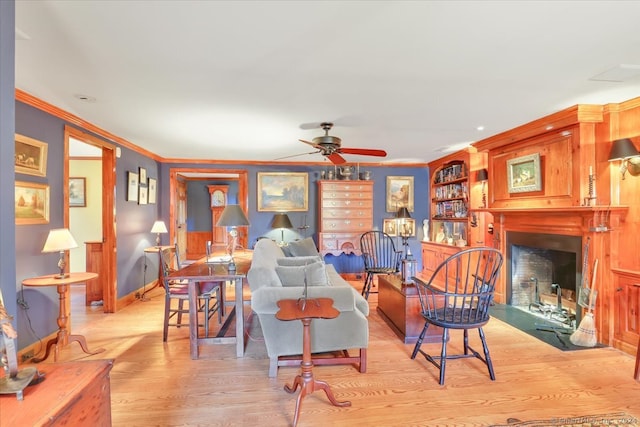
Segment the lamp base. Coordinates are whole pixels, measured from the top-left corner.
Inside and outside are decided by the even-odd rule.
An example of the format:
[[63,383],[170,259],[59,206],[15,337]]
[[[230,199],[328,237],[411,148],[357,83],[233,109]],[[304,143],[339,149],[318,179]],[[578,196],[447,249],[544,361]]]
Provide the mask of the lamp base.
[[60,273],[62,274],[55,275],[54,278],[57,279],[64,279],[69,277],[71,275],[68,273]]

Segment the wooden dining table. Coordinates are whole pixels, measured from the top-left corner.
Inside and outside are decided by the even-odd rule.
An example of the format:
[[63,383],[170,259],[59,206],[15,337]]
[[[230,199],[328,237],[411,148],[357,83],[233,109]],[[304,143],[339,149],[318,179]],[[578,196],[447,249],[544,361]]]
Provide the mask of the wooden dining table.
[[[251,262],[251,251],[243,251],[234,256],[236,267],[235,271],[229,271],[229,262],[208,262],[206,257],[202,258],[195,262],[169,274],[168,278],[172,280],[188,280],[189,308],[190,354],[192,359],[199,359],[199,345],[224,344],[236,344],[236,357],[243,357],[245,348],[243,287]],[[198,293],[199,289],[198,282],[225,282],[233,281],[235,291],[233,308],[223,323],[216,336],[206,336],[200,337],[198,333]],[[235,336],[224,336],[229,324],[235,317]]]

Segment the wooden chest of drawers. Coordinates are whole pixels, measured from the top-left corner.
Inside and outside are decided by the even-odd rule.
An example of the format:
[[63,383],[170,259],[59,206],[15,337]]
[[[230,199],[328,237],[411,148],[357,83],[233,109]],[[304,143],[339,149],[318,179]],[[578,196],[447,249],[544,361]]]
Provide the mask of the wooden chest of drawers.
[[318,182],[319,190],[319,240],[320,252],[324,255],[328,253],[335,255],[342,253],[354,253],[360,256],[359,239],[361,234],[372,229],[373,225],[373,181],[333,181],[323,180]]

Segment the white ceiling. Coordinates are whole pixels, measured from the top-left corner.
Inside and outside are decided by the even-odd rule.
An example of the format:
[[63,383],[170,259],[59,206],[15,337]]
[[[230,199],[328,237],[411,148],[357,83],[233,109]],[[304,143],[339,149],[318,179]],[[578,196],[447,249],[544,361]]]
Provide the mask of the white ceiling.
[[[322,130],[300,125],[324,121],[336,121],[332,134],[342,138],[343,147],[386,149],[389,161],[428,161],[442,156],[443,147],[479,140],[578,103],[611,103],[640,96],[640,79],[637,67],[640,62],[640,1],[289,1],[96,1],[16,1],[16,87],[74,114],[130,142],[166,158],[238,160],[269,160],[313,150],[297,141],[322,135]],[[632,77],[623,82],[597,81],[589,79],[621,64],[631,64]],[[288,159],[294,161],[321,161],[318,154]],[[348,161],[378,161],[372,157],[346,156]],[[80,101],[78,95],[94,98],[93,102]]]

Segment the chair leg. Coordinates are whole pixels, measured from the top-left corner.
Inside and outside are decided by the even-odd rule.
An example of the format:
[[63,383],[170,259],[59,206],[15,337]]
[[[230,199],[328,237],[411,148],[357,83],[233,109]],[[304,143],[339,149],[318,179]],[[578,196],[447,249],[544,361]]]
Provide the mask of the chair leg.
[[168,295],[166,295],[165,298],[164,322],[163,331],[163,342],[166,342],[168,337],[169,318],[170,306],[170,299]]
[[443,328],[442,343],[441,355],[440,364],[440,373],[439,384],[444,385],[445,374],[447,351],[447,344],[449,337],[449,328]]
[[208,294],[204,296],[203,295],[204,301],[204,310],[203,308],[204,316],[204,324],[205,338],[209,338],[209,322],[210,300],[210,295]]
[[365,276],[365,279],[363,288],[361,294],[366,299],[368,300],[369,292],[369,291],[373,277],[372,273],[368,272],[367,272]]
[[463,337],[464,351],[464,355],[468,355],[469,351],[468,338],[468,331],[469,330],[465,329],[463,331]]
[[427,323],[426,321],[422,331],[417,340],[412,354],[411,359],[415,359],[416,356],[420,348],[427,331],[429,325],[428,321]]
[[495,380],[495,375],[490,356],[489,350],[486,342],[485,335],[482,328],[480,328],[482,327],[478,328],[479,335],[481,340],[484,352],[485,357],[485,361],[487,365],[489,373],[491,380]]
[[177,323],[176,327],[178,328],[182,325],[183,305],[184,300],[180,299],[179,301],[178,299],[178,308],[177,319]]

